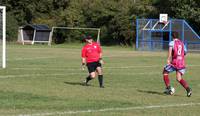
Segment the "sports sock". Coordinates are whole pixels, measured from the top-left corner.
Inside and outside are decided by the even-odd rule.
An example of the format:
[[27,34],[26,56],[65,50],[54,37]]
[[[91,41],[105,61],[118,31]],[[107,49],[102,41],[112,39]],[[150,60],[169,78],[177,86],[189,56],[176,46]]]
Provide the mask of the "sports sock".
[[86,83],[90,82],[89,81],[93,79],[93,77],[92,79],[89,75],[86,79]]
[[163,79],[167,88],[168,87],[170,86],[170,82],[168,74],[164,74]]
[[103,75],[98,75],[98,78],[100,87],[104,86],[103,85]]
[[178,82],[186,89],[189,87],[187,83],[184,79],[182,79]]

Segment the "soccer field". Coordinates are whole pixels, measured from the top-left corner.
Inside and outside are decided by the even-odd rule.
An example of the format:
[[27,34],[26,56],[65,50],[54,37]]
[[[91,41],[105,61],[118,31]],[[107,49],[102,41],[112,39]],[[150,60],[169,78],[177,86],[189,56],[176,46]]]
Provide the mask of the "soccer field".
[[182,86],[175,80],[175,73],[170,74],[171,82],[176,91],[174,95],[170,96],[163,94],[164,88],[164,84],[162,78],[162,69],[166,62],[167,52],[148,52],[134,51],[130,48],[110,47],[103,47],[105,65],[103,67],[105,84],[105,88],[99,88],[97,78],[91,81],[89,86],[82,86],[81,84],[87,75],[87,71],[82,71],[80,67],[81,61],[80,54],[82,45],[56,45],[52,46],[42,45],[12,45],[7,45],[7,69],[0,69],[0,116],[64,116],[68,115],[77,116],[141,116],[145,115],[152,116],[198,116],[200,107],[200,80],[199,76],[200,64],[200,54],[188,53],[187,57],[187,70],[184,79],[189,83],[193,90],[193,94],[190,98],[186,97],[186,93]]

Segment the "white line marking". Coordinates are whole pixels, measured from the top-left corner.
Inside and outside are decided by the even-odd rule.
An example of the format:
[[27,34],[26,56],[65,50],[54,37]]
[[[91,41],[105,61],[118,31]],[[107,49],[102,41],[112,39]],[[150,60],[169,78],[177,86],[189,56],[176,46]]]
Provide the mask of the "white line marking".
[[[59,73],[55,74],[57,73],[51,74],[30,74],[16,75],[0,75],[0,79],[12,78],[29,77],[30,79],[30,77],[34,78],[44,76],[46,77],[51,76],[62,76],[77,75],[81,75],[85,74],[85,72],[81,72],[79,73],[68,73],[62,74],[64,73]],[[119,73],[121,72],[117,73],[110,73],[108,72],[103,74],[108,75],[127,75],[125,76],[130,75],[147,75],[162,74],[158,72],[152,72],[148,73],[150,72],[140,73],[134,73],[136,72],[130,73]]]
[[[16,68],[12,68],[10,69],[17,70],[43,70],[41,69],[46,70],[76,70],[81,68],[79,67],[77,67],[73,66],[75,67],[71,66],[73,67],[48,67],[48,69],[46,68],[41,67],[43,68],[38,68],[26,67]],[[146,68],[159,67],[163,67],[160,65],[145,65],[141,66],[119,66],[113,67],[103,66],[103,68],[108,69],[120,69],[135,68]]]
[[[33,77],[48,76],[61,76],[66,75],[64,76],[75,75],[82,75],[84,73],[85,75],[85,72],[80,72],[78,73],[68,73],[62,74],[64,73],[44,74],[31,74],[15,75],[0,75],[0,79],[10,78],[21,77],[28,77],[32,76]],[[19,70],[43,70],[41,69],[50,70],[80,70],[80,67],[59,67],[62,69],[58,69],[58,67],[52,67],[47,69],[45,68],[32,68],[28,67],[30,68],[12,68],[10,69]],[[103,74],[108,75],[145,75],[149,74],[147,75],[161,74],[161,72],[144,72],[139,73],[133,72],[126,73],[116,72],[114,73],[107,71]],[[148,67],[146,68],[151,67],[149,68],[154,67],[160,67],[160,65],[154,65],[150,66],[146,65],[148,66],[135,66],[119,67],[105,67],[103,68],[110,69],[120,69],[135,68],[139,68],[139,67],[141,68]],[[200,66],[200,65],[189,65],[189,67],[196,67]]]
[[16,116],[42,116],[57,115],[75,114],[85,113],[100,112],[115,111],[120,111],[133,110],[137,110],[152,109],[164,108],[175,107],[191,106],[195,106],[200,105],[200,103],[186,103],[184,104],[173,104],[159,105],[143,106],[130,107],[122,108],[109,108],[94,110],[90,109],[88,110],[72,111],[55,112],[40,113],[32,114],[20,114]]
[[[46,68],[40,67],[42,68],[30,67],[23,67],[15,68],[11,68],[9,69],[16,70],[79,70],[80,68],[81,67],[77,67],[73,66],[75,67],[71,66],[73,67],[50,67]],[[105,66],[102,68],[109,69],[120,69],[135,68],[150,68],[157,67],[161,67],[161,68],[165,66],[157,65],[142,65],[140,66],[121,66],[111,67]],[[199,67],[200,65],[188,65],[188,67]]]
[[50,59],[59,58],[57,57],[34,57],[30,58],[21,58],[9,59],[6,60],[10,61],[15,61],[18,60],[16,61],[21,60],[31,60],[44,59]]
[[64,74],[60,73],[58,74],[30,74],[16,75],[2,75],[1,74],[0,79],[9,78],[23,77],[31,77],[29,76],[33,77],[37,77],[40,76],[38,77],[43,76],[60,76],[67,75],[65,76],[72,75],[82,75],[82,73],[70,73]]

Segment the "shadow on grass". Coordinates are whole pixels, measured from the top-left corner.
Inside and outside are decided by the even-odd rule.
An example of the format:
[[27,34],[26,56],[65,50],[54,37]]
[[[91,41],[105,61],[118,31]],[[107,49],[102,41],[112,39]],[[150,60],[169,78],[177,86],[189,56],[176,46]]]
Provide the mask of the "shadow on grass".
[[163,95],[167,95],[162,92],[153,91],[145,90],[137,90],[138,92],[151,94]]
[[[143,93],[154,94],[159,95],[166,96],[168,95],[162,92],[153,91],[147,90],[136,90],[139,92]],[[180,97],[182,95],[173,94],[175,95],[171,95],[174,96],[179,96]]]
[[72,85],[79,85],[84,86],[84,83],[78,82],[64,82],[65,84]]
[[88,84],[89,85],[85,85],[85,83],[81,82],[63,82],[66,84],[70,85],[74,85],[87,86],[92,86]]

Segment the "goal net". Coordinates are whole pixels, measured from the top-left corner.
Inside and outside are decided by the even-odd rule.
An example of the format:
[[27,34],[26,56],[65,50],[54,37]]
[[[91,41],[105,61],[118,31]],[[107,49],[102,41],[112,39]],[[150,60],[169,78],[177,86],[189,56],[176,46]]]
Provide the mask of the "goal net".
[[49,43],[52,43],[52,41],[57,44],[66,42],[67,43],[77,42],[81,40],[84,36],[89,35],[91,35],[93,37],[94,41],[95,41],[100,44],[100,28],[86,28],[70,27],[52,27],[52,30],[50,36],[50,40],[51,42]]
[[5,68],[6,68],[6,52],[5,47],[6,49],[6,10],[5,6],[0,6],[0,67]]

